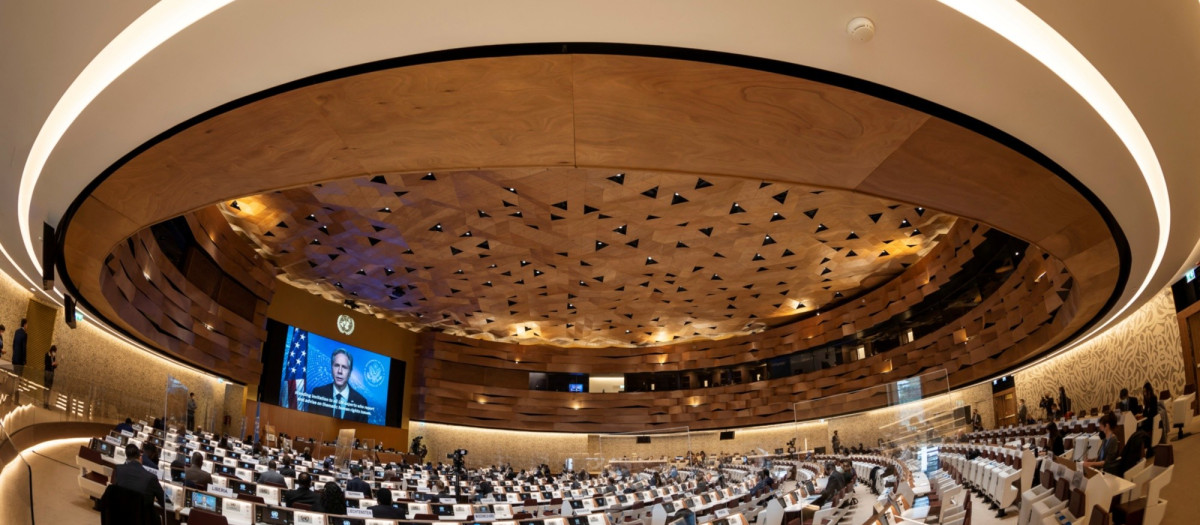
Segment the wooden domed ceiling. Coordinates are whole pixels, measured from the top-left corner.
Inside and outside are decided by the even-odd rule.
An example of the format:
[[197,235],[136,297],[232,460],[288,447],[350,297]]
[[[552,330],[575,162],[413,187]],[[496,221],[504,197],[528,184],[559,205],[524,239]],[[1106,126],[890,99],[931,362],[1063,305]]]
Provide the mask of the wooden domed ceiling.
[[542,168],[386,175],[342,180],[236,199],[220,206],[232,226],[247,237],[289,283],[334,300],[346,302],[413,329],[430,328],[455,334],[502,341],[577,346],[626,346],[745,334],[852,296],[889,279],[926,253],[955,220],[952,216],[851,192],[739,178],[572,168]]

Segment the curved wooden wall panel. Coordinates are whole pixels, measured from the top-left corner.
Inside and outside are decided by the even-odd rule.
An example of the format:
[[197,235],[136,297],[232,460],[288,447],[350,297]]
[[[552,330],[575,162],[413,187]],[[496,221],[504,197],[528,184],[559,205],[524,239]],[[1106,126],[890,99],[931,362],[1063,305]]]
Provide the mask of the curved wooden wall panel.
[[[256,296],[252,318],[248,319],[224,307],[185,277],[167,258],[160,249],[151,231],[147,228],[120,245],[106,258],[106,270],[100,281],[107,301],[116,308],[122,322],[133,335],[198,365],[246,384],[258,383],[261,372],[261,347],[266,335],[266,313],[270,290],[255,284],[255,293],[268,293],[267,298]],[[255,273],[251,267],[243,267],[243,274]],[[265,273],[268,269],[261,266],[256,272]],[[213,231],[219,231],[219,225],[213,223]]]
[[[1073,313],[1063,305],[1073,286],[1063,264],[1033,247],[999,291],[986,298],[956,322],[891,351],[821,371],[777,379],[708,388],[672,391],[583,394],[485,386],[468,382],[469,378],[456,373],[456,363],[436,359],[434,335],[426,335],[427,357],[419,371],[417,419],[444,423],[514,429],[585,432],[618,432],[686,425],[694,429],[729,428],[791,421],[793,403],[860,391],[937,368],[947,369],[951,388],[974,382],[1017,364],[1065,336],[1060,329]],[[887,404],[886,392],[864,391],[857,395],[840,396],[817,406],[812,413],[799,414],[801,419],[812,419],[878,408]]]

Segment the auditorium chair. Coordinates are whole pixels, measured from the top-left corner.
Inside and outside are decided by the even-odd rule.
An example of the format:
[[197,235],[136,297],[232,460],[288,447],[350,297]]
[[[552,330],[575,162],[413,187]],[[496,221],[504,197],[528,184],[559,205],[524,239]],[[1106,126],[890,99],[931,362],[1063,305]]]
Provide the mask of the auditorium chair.
[[187,521],[188,525],[229,525],[226,517],[220,514],[214,513],[206,510],[193,507],[189,513]]
[[1019,510],[1018,525],[1029,525],[1034,504],[1047,498],[1053,495],[1055,486],[1055,478],[1050,468],[1053,463],[1052,459],[1047,457],[1041,459],[1040,483],[1034,485],[1030,490],[1026,491],[1022,494]]
[[1046,498],[1034,503],[1031,509],[1030,519],[1027,523],[1035,525],[1043,523],[1048,518],[1053,516],[1065,508],[1069,502],[1071,493],[1070,488],[1070,481],[1066,476],[1057,478],[1055,489],[1053,494]]
[[1171,481],[1174,465],[1172,445],[1158,445],[1155,449],[1153,466],[1145,469],[1137,477],[1128,480],[1136,484],[1130,492],[1132,499],[1120,504],[1113,510],[1114,520],[1130,525],[1157,525],[1161,522],[1168,501],[1160,498],[1161,488]]

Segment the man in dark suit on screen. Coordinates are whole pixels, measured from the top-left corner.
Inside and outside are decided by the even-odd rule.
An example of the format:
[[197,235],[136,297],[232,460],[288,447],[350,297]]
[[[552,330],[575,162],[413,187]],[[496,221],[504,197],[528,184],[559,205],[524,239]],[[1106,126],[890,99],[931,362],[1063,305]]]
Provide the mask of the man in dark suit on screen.
[[369,419],[366,410],[368,405],[364,396],[354,390],[347,384],[353,367],[353,358],[345,349],[336,349],[331,356],[331,371],[333,378],[333,382],[313,389],[310,394],[321,399],[316,401],[328,401],[333,407],[322,406],[311,400],[308,411],[316,414],[335,417],[346,420],[365,423]]

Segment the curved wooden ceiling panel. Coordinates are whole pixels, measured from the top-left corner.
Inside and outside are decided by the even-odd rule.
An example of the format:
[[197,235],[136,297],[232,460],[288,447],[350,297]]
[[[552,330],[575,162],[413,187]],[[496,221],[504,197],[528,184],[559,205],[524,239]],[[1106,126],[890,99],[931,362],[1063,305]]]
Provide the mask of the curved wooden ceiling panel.
[[852,192],[739,178],[568,168],[400,174],[348,179],[241,198],[219,206],[236,230],[243,232],[292,284],[339,302],[351,300],[378,315],[414,329],[433,328],[450,333],[501,341],[576,346],[622,346],[719,338],[752,332],[855,295],[894,276],[925,254],[954,221],[952,216]]
[[[100,288],[104,259],[121,242],[150,225],[196,209],[244,196],[345,178],[391,176],[398,173],[467,171],[496,172],[511,168],[537,170],[562,167],[711,178],[727,176],[766,181],[848,190],[930,208],[983,223],[1042,246],[1084,286],[1075,287],[1065,305],[1075,313],[1046,348],[1087,324],[1102,310],[1120,282],[1120,251],[1101,213],[1051,170],[1004,145],[961,126],[873,96],[788,75],[718,64],[631,56],[566,54],[468,59],[393,68],[312,83],[240,101],[190,125],[164,134],[109,169],[63,223],[62,249],[67,283],[98,315],[137,335]],[[664,244],[676,240],[642,235]],[[521,225],[522,236],[536,231]],[[571,192],[566,186],[545,191]]]

